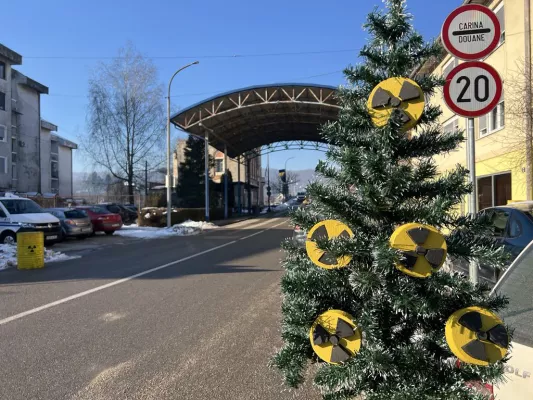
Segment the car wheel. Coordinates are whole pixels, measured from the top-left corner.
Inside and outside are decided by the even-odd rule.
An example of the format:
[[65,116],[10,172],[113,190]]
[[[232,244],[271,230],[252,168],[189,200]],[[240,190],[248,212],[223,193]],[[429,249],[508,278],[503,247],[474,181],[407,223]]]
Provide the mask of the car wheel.
[[16,236],[14,232],[8,231],[7,232],[3,232],[0,236],[0,244],[9,244],[14,245],[16,242]]
[[115,231],[106,231],[105,234],[109,236],[113,235]]

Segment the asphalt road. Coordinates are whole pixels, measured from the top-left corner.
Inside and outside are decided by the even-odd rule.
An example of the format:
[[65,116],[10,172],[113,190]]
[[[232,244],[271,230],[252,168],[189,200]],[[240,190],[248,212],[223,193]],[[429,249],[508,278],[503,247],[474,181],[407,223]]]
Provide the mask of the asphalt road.
[[0,273],[0,399],[92,399],[214,399],[319,399],[319,394],[310,384],[295,392],[287,391],[277,371],[268,368],[267,363],[281,343],[279,330],[280,308],[279,282],[281,275],[279,242],[292,233],[284,218],[249,220],[199,236],[133,242],[88,253],[83,258],[49,265],[44,270],[26,271],[9,270]]

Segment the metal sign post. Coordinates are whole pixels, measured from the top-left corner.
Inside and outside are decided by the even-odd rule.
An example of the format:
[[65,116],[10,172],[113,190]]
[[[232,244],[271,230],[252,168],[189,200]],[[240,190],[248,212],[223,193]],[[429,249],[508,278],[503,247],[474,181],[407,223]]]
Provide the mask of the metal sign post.
[[[468,118],[468,166],[470,171],[469,178],[473,189],[469,199],[469,211],[471,215],[475,215],[477,211],[477,190],[475,158],[475,139],[474,118],[482,116],[493,110],[499,102],[502,94],[503,86],[501,78],[496,70],[489,65],[475,60],[484,58],[497,48],[500,39],[501,29],[499,21],[495,13],[487,7],[475,4],[470,4],[459,7],[446,18],[442,28],[441,35],[443,45],[450,54],[467,62],[461,64],[452,70],[446,77],[446,82],[443,93],[446,104],[454,113]],[[472,260],[469,267],[469,275],[472,283],[477,284],[478,280],[478,267],[477,262]]]

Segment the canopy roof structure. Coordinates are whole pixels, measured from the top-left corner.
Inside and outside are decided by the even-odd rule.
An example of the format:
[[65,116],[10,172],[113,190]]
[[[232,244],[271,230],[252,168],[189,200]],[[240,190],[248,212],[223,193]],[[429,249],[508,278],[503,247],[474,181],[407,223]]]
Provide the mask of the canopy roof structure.
[[337,119],[340,107],[335,98],[336,88],[332,86],[288,83],[256,86],[240,89],[215,96],[187,108],[172,116],[170,121],[178,128],[190,134],[204,138],[208,136],[210,145],[222,151],[226,145],[229,158],[234,158],[242,154],[248,153],[263,146],[279,142],[301,143],[301,148],[304,148],[304,142],[324,142],[319,133],[319,128],[323,123]]

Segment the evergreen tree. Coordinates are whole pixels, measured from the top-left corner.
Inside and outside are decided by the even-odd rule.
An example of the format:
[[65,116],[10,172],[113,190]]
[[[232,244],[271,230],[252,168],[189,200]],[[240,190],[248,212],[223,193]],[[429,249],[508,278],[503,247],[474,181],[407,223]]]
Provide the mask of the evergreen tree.
[[205,169],[205,149],[204,151],[205,142],[191,135],[189,135],[184,152],[185,161],[179,164],[178,171],[178,178],[177,193],[181,207],[186,207],[190,208],[203,207],[205,203],[205,179],[204,175]]
[[[353,230],[353,237],[316,240],[317,247],[337,257],[350,256],[348,267],[328,270],[319,268],[310,260],[306,250],[288,240],[283,243],[286,254],[283,264],[286,271],[282,280],[283,314],[282,334],[284,346],[273,359],[273,364],[281,370],[288,385],[295,387],[302,383],[309,360],[318,361],[310,341],[310,330],[318,316],[328,310],[341,310],[353,316],[354,323],[362,332],[361,348],[354,356],[338,364],[319,363],[314,381],[326,399],[351,399],[362,394],[365,400],[480,399],[484,397],[469,388],[467,382],[474,381],[495,383],[502,378],[505,359],[488,366],[458,363],[445,338],[445,322],[456,311],[469,306],[479,306],[497,312],[506,306],[507,300],[499,296],[489,297],[487,285],[472,285],[468,279],[458,274],[439,271],[424,279],[413,278],[395,268],[395,263],[404,259],[401,253],[390,246],[390,237],[398,226],[412,222],[430,225],[444,232],[449,254],[465,261],[476,259],[487,265],[502,267],[506,256],[493,240],[487,218],[460,217],[453,210],[472,189],[466,182],[467,170],[461,166],[448,173],[439,175],[433,156],[455,150],[464,139],[463,132],[444,132],[438,122],[441,112],[438,107],[427,104],[415,130],[405,134],[401,114],[394,112],[385,126],[378,128],[372,122],[367,106],[367,100],[373,88],[388,77],[408,77],[421,62],[440,55],[442,51],[439,43],[425,43],[420,35],[414,32],[404,0],[386,0],[386,10],[376,10],[369,14],[365,26],[371,38],[360,54],[364,63],[344,70],[349,85],[339,89],[338,98],[341,108],[338,121],[326,124],[322,129],[323,138],[331,145],[326,161],[318,164],[316,170],[324,179],[307,186],[313,201],[310,206],[290,214],[292,222],[308,230],[320,221],[332,219],[341,221]],[[428,99],[445,83],[441,77],[426,75],[414,78]]]

